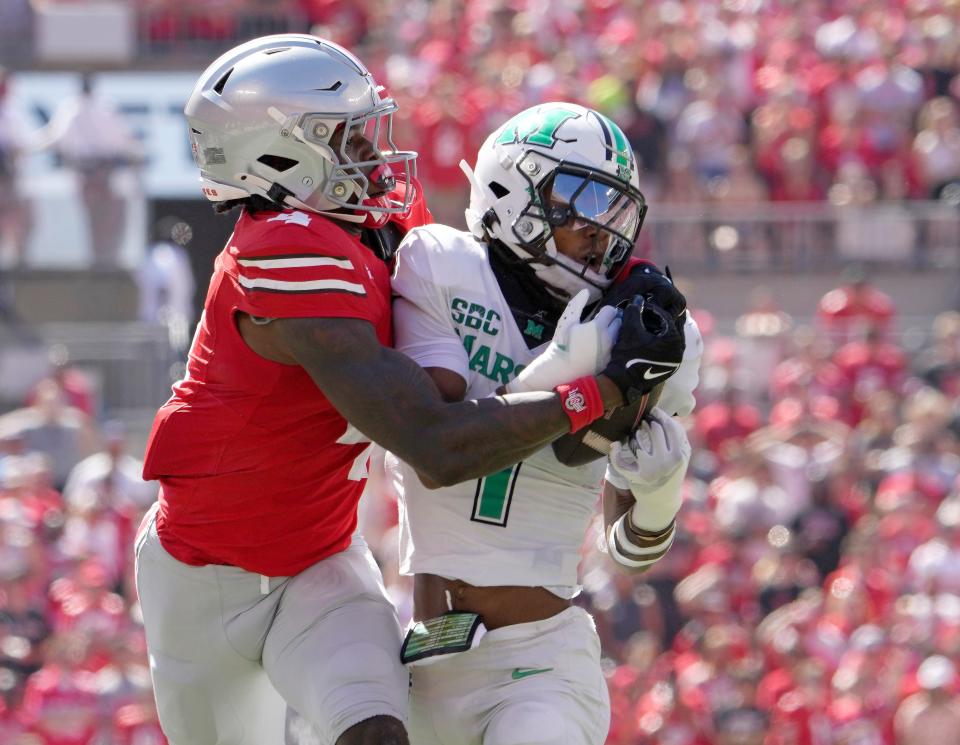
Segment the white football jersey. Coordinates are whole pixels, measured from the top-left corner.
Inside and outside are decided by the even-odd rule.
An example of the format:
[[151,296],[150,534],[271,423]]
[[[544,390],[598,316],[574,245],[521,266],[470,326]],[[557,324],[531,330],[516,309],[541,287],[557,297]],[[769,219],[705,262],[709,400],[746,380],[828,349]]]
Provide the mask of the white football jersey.
[[[402,573],[432,573],[482,586],[499,585],[543,586],[569,598],[578,592],[577,570],[583,538],[596,507],[605,465],[604,458],[577,469],[561,465],[548,446],[520,463],[484,478],[436,490],[425,489],[413,469],[389,453],[386,459],[387,475],[399,496],[401,568]],[[409,232],[400,247],[393,279],[395,346],[424,367],[441,367],[455,372],[467,381],[467,398],[484,398],[512,379],[542,348],[529,349],[523,334],[538,339],[537,323],[532,319],[523,331],[517,326],[487,258],[486,246],[468,233],[441,225],[429,225]]]

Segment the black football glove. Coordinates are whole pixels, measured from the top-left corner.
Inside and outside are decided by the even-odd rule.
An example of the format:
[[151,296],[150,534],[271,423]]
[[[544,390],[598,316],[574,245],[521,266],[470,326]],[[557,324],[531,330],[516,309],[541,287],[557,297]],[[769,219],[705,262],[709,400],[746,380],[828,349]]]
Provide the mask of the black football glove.
[[646,300],[641,296],[633,299],[623,309],[622,325],[617,340],[612,349],[611,361],[602,372],[617,385],[623,395],[626,406],[632,404],[669,378],[678,368],[684,355],[685,341],[682,324],[652,300]]
[[623,309],[638,296],[656,304],[676,320],[681,320],[686,307],[686,298],[675,286],[669,272],[669,267],[664,274],[654,264],[640,263],[633,266],[629,274],[621,281],[610,287],[601,302],[602,306],[610,305]]

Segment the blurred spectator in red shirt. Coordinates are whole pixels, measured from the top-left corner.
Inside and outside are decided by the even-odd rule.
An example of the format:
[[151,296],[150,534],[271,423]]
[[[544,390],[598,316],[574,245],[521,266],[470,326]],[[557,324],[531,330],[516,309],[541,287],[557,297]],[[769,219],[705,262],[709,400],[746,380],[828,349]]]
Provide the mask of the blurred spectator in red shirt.
[[884,340],[884,332],[880,327],[870,326],[862,341],[851,341],[839,348],[833,357],[833,362],[843,377],[843,397],[849,409],[842,413],[846,421],[854,425],[860,421],[867,403],[872,396],[881,391],[900,393],[906,370],[906,358],[898,346]]
[[46,380],[53,380],[61,389],[68,405],[77,409],[90,417],[95,417],[97,413],[97,404],[95,392],[88,375],[76,366],[70,363],[69,351],[64,344],[52,344],[48,351],[48,356],[50,363],[50,370],[47,376],[37,383],[27,397],[26,404],[31,406],[36,402],[38,393]]
[[868,327],[878,328],[885,332],[891,328],[896,312],[893,302],[888,295],[871,284],[860,267],[850,266],[843,272],[843,285],[828,292],[819,300],[817,307],[817,317],[824,330],[833,338],[840,342],[849,341]]
[[787,350],[789,355],[774,369],[769,380],[770,396],[772,400],[778,400],[788,395],[797,393],[798,388],[805,389],[810,394],[811,400],[819,395],[834,396],[841,390],[843,383],[842,376],[831,361],[832,351],[830,340],[809,327],[799,327],[791,338],[791,349]]
[[732,386],[727,386],[721,391],[720,398],[695,410],[693,432],[698,441],[712,453],[723,456],[725,447],[740,442],[762,425],[762,419],[759,410],[754,406],[742,400],[742,393]]
[[797,137],[792,137],[784,142],[778,153],[779,157],[773,174],[770,196],[773,202],[806,202],[823,200],[824,192],[816,177],[816,166],[809,142]]
[[311,28],[310,32],[352,49],[367,36],[369,29],[369,11],[363,2],[344,3],[337,0],[299,0],[299,6]]
[[88,634],[72,632],[59,634],[50,638],[45,645],[46,665],[28,678],[20,717],[28,732],[41,738],[42,745],[90,745],[98,731],[100,709],[96,676],[84,667],[92,640]]
[[114,745],[166,745],[167,741],[160,727],[156,710],[151,694],[148,700],[127,704],[117,709],[113,717],[113,725],[110,742]]
[[916,72],[897,61],[891,53],[882,61],[867,67],[855,77],[855,81],[859,91],[861,111],[864,115],[865,132],[872,162],[879,165],[897,154],[908,141],[913,118],[923,99],[922,79]]
[[464,219],[463,210],[468,198],[470,184],[458,165],[477,136],[480,114],[457,91],[458,79],[451,75],[443,75],[435,82],[431,97],[420,104],[411,116],[420,138],[419,154],[417,162],[418,174],[430,199],[431,210],[439,223],[461,225]]

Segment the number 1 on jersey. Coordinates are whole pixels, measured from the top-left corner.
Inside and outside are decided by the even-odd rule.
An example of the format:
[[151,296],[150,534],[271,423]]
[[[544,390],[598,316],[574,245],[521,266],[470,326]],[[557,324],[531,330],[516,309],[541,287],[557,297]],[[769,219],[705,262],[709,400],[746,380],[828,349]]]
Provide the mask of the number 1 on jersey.
[[471,520],[506,527],[515,484],[522,462],[513,466],[482,478],[478,480]]

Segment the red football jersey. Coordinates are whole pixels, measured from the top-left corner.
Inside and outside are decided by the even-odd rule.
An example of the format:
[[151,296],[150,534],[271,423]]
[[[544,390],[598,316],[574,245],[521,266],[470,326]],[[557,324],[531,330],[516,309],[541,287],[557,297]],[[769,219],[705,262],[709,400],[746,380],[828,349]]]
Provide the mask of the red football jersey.
[[269,576],[291,576],[320,560],[347,547],[356,525],[356,508],[365,480],[368,442],[337,412],[302,367],[271,362],[252,351],[241,337],[234,319],[237,311],[264,318],[345,317],[369,320],[382,344],[391,344],[389,268],[355,237],[321,215],[298,211],[243,213],[224,251],[217,257],[204,308],[189,355],[186,378],[174,385],[172,398],[158,411],[147,446],[143,477],[161,481],[157,526],[162,545],[178,560],[191,565],[226,564]]

